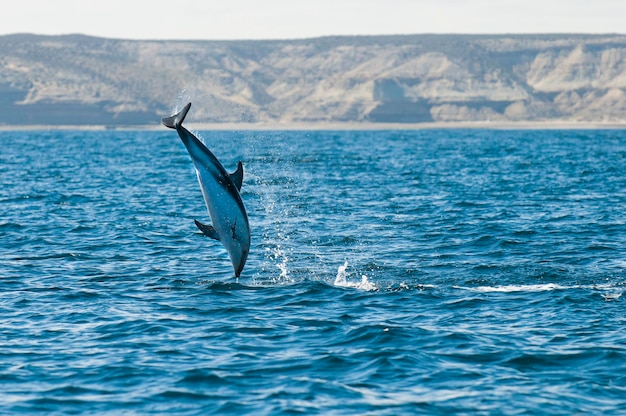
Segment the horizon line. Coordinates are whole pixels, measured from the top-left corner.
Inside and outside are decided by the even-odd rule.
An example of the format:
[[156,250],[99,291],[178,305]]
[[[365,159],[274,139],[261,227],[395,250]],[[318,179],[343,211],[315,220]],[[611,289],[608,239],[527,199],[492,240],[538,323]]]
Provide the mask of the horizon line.
[[439,36],[450,37],[454,36],[469,37],[522,37],[527,36],[531,37],[552,36],[556,37],[565,36],[587,36],[591,37],[612,36],[626,36],[626,32],[622,33],[616,32],[503,32],[499,33],[477,32],[435,32],[383,34],[342,34],[284,38],[170,38],[156,38],[112,37],[75,32],[52,34],[29,32],[0,33],[0,37],[24,36],[41,37],[81,37],[110,40],[136,41],[157,42],[167,41],[172,42],[244,42],[267,41],[298,41],[319,39],[342,38],[371,38],[378,37],[382,38],[430,36]]

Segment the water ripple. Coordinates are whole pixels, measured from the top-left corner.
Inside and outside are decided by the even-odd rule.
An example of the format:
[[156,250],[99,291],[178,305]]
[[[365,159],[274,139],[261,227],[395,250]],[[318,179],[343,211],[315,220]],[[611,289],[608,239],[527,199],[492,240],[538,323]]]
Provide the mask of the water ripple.
[[626,204],[626,135],[621,131],[557,131],[421,130],[415,131],[329,132],[202,132],[203,138],[230,171],[242,159],[247,169],[242,193],[253,230],[251,255],[241,278],[235,279],[224,247],[195,230],[193,218],[208,220],[192,166],[182,145],[171,132],[0,132],[3,148],[0,195],[0,414],[416,414],[615,414],[626,407],[624,308],[626,244],[623,215]]

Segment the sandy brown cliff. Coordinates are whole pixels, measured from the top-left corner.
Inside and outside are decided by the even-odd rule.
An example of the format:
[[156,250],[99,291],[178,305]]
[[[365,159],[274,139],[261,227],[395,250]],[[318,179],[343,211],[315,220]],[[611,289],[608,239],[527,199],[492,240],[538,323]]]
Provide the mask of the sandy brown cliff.
[[138,41],[95,38],[78,35],[52,37],[29,35],[0,36],[0,124],[11,125],[37,124],[66,124],[135,125],[156,124],[181,101],[196,101],[194,120],[208,122],[379,122],[412,123],[436,121],[565,121],[626,122],[626,35],[578,35],[439,35],[340,37],[276,41]]

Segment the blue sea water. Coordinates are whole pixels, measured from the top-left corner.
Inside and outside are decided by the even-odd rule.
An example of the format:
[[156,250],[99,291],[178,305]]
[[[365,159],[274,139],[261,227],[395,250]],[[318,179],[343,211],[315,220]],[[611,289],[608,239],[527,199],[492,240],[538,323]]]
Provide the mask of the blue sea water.
[[242,160],[246,168],[242,193],[252,228],[252,248],[242,277],[235,280],[229,259],[221,244],[200,234],[192,220],[209,221],[189,156],[174,131],[157,131],[0,131],[0,414],[183,414],[379,414],[626,414],[626,140],[624,130],[489,130],[202,132],[198,134],[230,171]]

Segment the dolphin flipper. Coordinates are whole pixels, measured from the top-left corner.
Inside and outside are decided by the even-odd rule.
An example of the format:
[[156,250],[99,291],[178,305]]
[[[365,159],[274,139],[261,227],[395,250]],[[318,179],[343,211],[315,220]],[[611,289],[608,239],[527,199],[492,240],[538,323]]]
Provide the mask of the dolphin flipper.
[[203,233],[205,235],[209,237],[219,241],[221,239],[220,238],[213,226],[207,225],[200,222],[194,219],[194,221],[196,225]]
[[241,161],[239,161],[238,164],[236,171],[230,174],[230,176],[233,182],[236,186],[239,192],[241,190],[243,179],[243,165]]
[[180,112],[169,117],[162,118],[162,124],[169,128],[175,129],[182,124],[191,106],[191,103],[188,103]]

